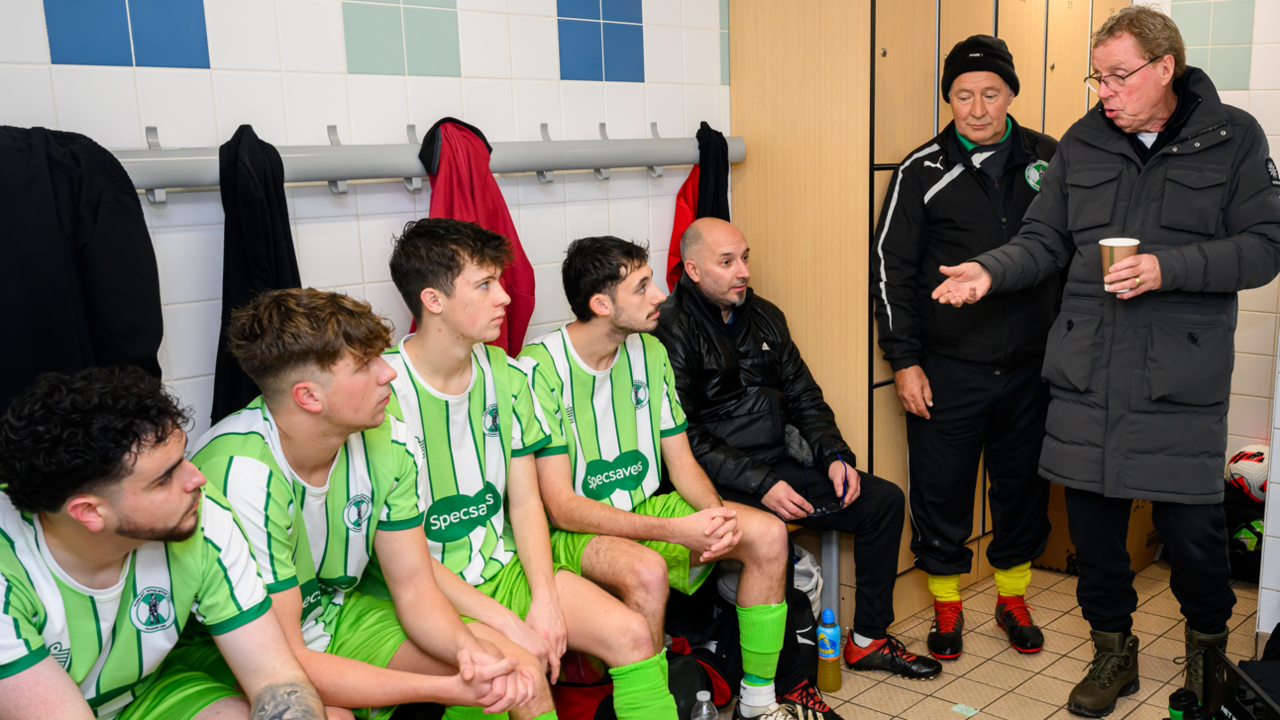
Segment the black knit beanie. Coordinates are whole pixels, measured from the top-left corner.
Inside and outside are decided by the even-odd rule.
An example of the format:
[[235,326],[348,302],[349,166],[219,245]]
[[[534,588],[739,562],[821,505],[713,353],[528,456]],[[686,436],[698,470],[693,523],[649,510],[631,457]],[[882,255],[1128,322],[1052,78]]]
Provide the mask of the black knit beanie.
[[945,58],[940,88],[945,101],[950,103],[949,94],[952,83],[960,75],[968,72],[983,71],[993,72],[1005,80],[1015,95],[1019,92],[1020,86],[1014,67],[1012,56],[1005,42],[998,38],[987,35],[974,35],[955,45]]

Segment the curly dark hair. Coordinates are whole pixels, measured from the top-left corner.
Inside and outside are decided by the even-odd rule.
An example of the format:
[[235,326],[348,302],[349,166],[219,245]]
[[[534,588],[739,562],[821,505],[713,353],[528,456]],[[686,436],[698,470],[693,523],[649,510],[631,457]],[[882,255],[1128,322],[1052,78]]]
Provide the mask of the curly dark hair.
[[28,389],[12,401],[0,420],[0,485],[17,509],[30,512],[58,512],[73,495],[99,491],[123,478],[132,467],[138,453],[167,441],[171,434],[189,425],[190,414],[158,379],[135,367],[90,368],[72,375],[49,373],[39,376]]
[[427,218],[407,223],[401,236],[397,239],[390,260],[390,270],[393,281],[415,319],[421,320],[422,312],[421,292],[427,288],[434,288],[448,297],[452,296],[455,281],[469,263],[486,268],[503,269],[511,262],[513,255],[512,245],[506,238],[470,222],[441,218]]
[[562,265],[562,282],[570,308],[578,320],[587,322],[596,316],[589,306],[591,298],[602,293],[616,301],[616,287],[632,272],[646,265],[649,260],[648,247],[612,236],[584,237],[573,241],[569,246],[566,258]]

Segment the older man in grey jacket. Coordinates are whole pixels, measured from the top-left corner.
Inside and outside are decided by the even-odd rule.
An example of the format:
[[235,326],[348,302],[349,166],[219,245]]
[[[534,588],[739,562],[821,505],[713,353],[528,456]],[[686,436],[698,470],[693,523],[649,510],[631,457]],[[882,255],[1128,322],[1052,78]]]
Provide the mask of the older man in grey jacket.
[[[1042,475],[1067,487],[1067,515],[1080,569],[1078,599],[1092,630],[1096,661],[1070,695],[1068,710],[1097,718],[1112,711],[1117,697],[1138,691],[1138,640],[1131,632],[1136,600],[1125,542],[1131,499],[1153,500],[1155,525],[1170,552],[1172,589],[1186,618],[1187,688],[1202,691],[1204,651],[1225,644],[1235,599],[1229,585],[1222,479],[1238,291],[1265,285],[1280,272],[1280,182],[1261,127],[1247,112],[1223,104],[1205,72],[1186,66],[1184,44],[1172,20],[1148,6],[1131,6],[1111,17],[1093,37],[1091,83],[1102,101],[1065,134],[1017,239],[959,266],[941,268],[950,277],[933,292],[934,299],[957,306],[995,292],[1028,287],[1071,264],[1061,312],[1050,332],[1042,376],[1050,384],[1052,398],[1040,463]],[[1116,236],[1140,239],[1139,254],[1102,269],[1098,241]]]

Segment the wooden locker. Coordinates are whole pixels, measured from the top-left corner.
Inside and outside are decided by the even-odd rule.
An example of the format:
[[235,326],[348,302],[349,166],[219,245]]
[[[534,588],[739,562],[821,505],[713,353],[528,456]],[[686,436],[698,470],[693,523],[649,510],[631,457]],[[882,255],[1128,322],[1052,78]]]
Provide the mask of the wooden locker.
[[1084,114],[1088,107],[1089,91],[1082,80],[1089,74],[1090,0],[1049,0],[1049,26],[1045,70],[1044,132],[1057,139]]
[[1012,104],[1009,111],[1022,126],[1042,131],[1043,123],[1044,74],[1045,58],[1046,0],[1002,0],[999,4],[998,36],[1005,40],[1013,56],[1015,68],[1020,84],[1020,92]]
[[[934,135],[934,57],[932,33],[936,11],[936,0],[882,0],[876,4],[875,97],[875,142],[874,163],[900,163],[910,150],[925,142]],[[929,42],[922,42],[922,34],[927,35]]]
[[1130,0],[1092,0],[1092,10],[1091,33],[1096,32],[1107,18],[1122,8],[1131,5]]
[[[906,493],[908,486],[908,471],[906,425],[906,412],[903,408],[893,384],[872,390],[875,416],[875,430],[874,439],[875,453],[874,474],[895,484]],[[909,546],[911,530],[908,516],[904,528],[899,555],[899,573],[910,568],[912,556]]]
[[867,269],[869,261],[870,125],[871,5],[840,0],[817,0],[797,4],[763,0],[733,0],[731,11],[733,86],[731,108],[735,133],[749,139],[752,151],[733,171],[734,221],[752,243],[754,288],[787,313],[793,337],[834,412],[843,437],[863,464],[868,455],[870,293]]
[[[1092,36],[1102,25],[1106,19],[1123,7],[1127,7],[1132,3],[1127,0],[1092,0],[1092,13],[1090,46],[1092,42]],[[1100,100],[1094,91],[1089,90],[1087,96],[1087,107],[1091,108]]]
[[[995,4],[993,0],[941,0],[938,46],[938,62],[937,77],[940,83],[945,56],[955,44],[973,35],[983,34],[992,35],[995,31]],[[941,131],[953,118],[949,104],[942,100],[940,90],[935,82],[935,91],[939,93],[939,108],[938,127]]]

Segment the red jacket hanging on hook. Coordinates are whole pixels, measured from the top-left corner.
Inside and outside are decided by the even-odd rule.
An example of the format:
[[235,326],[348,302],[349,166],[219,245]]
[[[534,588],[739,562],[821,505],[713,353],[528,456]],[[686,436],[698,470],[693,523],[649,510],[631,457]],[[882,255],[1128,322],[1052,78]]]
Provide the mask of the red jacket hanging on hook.
[[424,139],[419,157],[426,169],[432,190],[429,217],[455,219],[474,223],[509,239],[513,252],[512,261],[501,275],[500,283],[511,298],[500,336],[491,344],[504,348],[513,358],[521,350],[535,303],[535,281],[532,267],[522,247],[502,193],[489,169],[491,147],[480,130],[453,118],[444,118],[434,125]]

